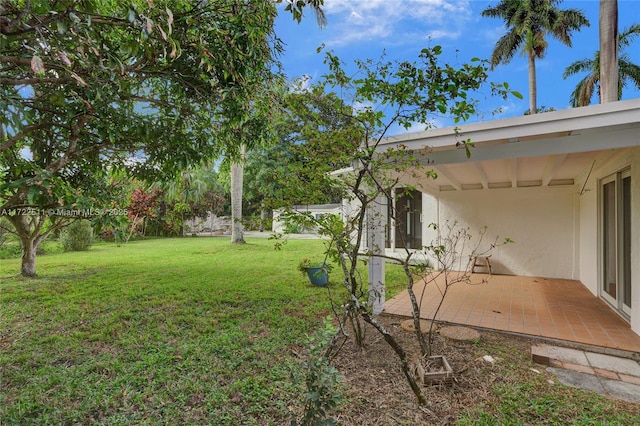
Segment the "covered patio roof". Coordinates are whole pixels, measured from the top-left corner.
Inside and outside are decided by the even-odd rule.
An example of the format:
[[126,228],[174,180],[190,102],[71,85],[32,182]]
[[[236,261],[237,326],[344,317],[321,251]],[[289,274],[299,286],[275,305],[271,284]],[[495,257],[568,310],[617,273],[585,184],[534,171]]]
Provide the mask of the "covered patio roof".
[[[423,163],[437,172],[438,179],[421,182],[425,192],[454,191],[542,186],[546,187],[574,185],[580,175],[595,172],[622,155],[627,148],[640,145],[640,98],[631,100],[477,123],[387,137],[379,146],[380,151],[401,145],[412,151]],[[474,145],[469,159],[460,141],[470,140]]]

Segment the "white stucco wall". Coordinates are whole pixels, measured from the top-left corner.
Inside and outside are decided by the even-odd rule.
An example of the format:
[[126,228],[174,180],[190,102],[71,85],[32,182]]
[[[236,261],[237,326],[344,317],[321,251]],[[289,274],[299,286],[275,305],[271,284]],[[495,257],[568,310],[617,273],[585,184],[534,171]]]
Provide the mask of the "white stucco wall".
[[580,280],[594,295],[598,296],[598,290],[599,252],[598,248],[600,239],[598,233],[598,211],[597,207],[598,195],[598,180],[595,176],[591,175],[588,179],[585,186],[586,174],[575,184],[582,193],[578,195],[579,211],[579,250],[580,254],[579,263],[579,271],[576,278]]
[[483,227],[488,227],[479,250],[484,250],[493,242],[501,243],[506,237],[516,242],[493,249],[491,261],[494,273],[575,279],[577,268],[577,245],[573,244],[577,238],[574,219],[577,214],[575,203],[575,187],[570,187],[547,187],[515,188],[442,192],[438,194],[437,211],[425,218],[426,221],[436,221],[442,229],[446,224],[446,220],[457,220],[460,226],[469,228],[469,232],[476,238]]
[[[586,171],[576,183],[581,189],[584,185],[584,192],[579,198],[580,247],[579,272],[578,279],[596,296],[600,296],[600,277],[602,273],[602,266],[600,250],[601,243],[599,191],[600,191],[600,180],[627,167],[631,166],[632,202],[631,210],[632,216],[631,228],[634,235],[640,235],[640,148],[635,148],[618,155],[605,154],[594,163],[594,170],[588,178]],[[640,238],[636,237],[632,239],[631,251],[632,305],[630,324],[633,331],[640,334]]]
[[[580,246],[579,273],[577,277],[594,295],[599,295],[599,280],[601,268],[600,252],[601,240],[599,195],[600,191],[600,180],[629,166],[631,161],[631,151],[621,155],[617,155],[611,160],[610,153],[605,154],[596,160],[592,171],[586,170],[576,182],[576,186],[583,192],[579,197],[579,242]],[[637,178],[632,175],[632,186]]]
[[[322,205],[316,205],[294,206],[292,210],[302,213],[310,213],[316,216],[324,214],[336,214],[340,215],[342,211],[342,204],[324,204]],[[285,221],[281,217],[284,212],[284,209],[278,209],[273,211],[272,231],[275,232],[280,233],[285,231]],[[307,233],[311,232],[315,232],[315,230],[306,230]]]

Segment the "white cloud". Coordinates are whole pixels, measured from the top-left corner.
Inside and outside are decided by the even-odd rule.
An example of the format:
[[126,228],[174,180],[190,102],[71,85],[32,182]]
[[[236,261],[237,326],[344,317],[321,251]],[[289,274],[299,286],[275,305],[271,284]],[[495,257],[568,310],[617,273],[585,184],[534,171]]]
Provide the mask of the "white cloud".
[[433,31],[432,31],[427,34],[427,38],[432,39],[456,39],[460,37],[461,33],[461,31],[454,31],[456,32],[440,30],[435,30]]
[[375,109],[375,105],[371,102],[354,102],[352,105],[353,110],[357,112],[363,112],[369,110],[373,110]]
[[395,45],[415,40],[417,31],[420,38],[458,38],[461,34],[461,28],[473,17],[469,0],[325,0],[324,10],[328,20],[328,25],[325,30],[332,35],[326,45],[333,46],[342,46],[366,40],[374,40],[378,43],[391,43]]
[[301,77],[296,79],[289,84],[289,90],[294,93],[303,93],[309,91],[312,84],[312,77],[308,75],[304,75]]
[[434,127],[423,123],[413,123],[408,129],[404,130],[407,133],[421,132],[427,130],[431,128],[433,128]]
[[528,107],[528,103],[523,103],[517,104],[511,101],[496,105],[493,110],[492,110],[481,113],[479,118],[482,120],[489,120],[505,118],[524,115],[523,107]]
[[504,25],[501,25],[486,29],[481,32],[482,38],[491,43],[492,46],[503,36],[507,33],[507,29]]
[[440,128],[446,127],[448,125],[446,121],[442,119],[436,118],[432,118],[426,123],[413,122],[407,130],[405,127],[398,124],[393,125],[388,131],[386,136],[391,136],[403,134],[419,132]]

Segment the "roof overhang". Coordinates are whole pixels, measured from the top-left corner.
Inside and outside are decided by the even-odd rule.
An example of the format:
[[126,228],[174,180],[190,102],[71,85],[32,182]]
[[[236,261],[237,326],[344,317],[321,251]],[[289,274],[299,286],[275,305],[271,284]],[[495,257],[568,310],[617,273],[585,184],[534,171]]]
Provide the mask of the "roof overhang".
[[[588,171],[597,157],[607,162],[622,154],[627,149],[640,145],[640,99],[630,100],[477,123],[394,136],[383,139],[377,149],[381,152],[401,146],[408,150],[425,165],[437,173],[438,178],[427,183],[429,192],[454,190],[541,186],[554,186],[573,185],[582,172]],[[468,140],[473,143],[469,159],[461,142]]]

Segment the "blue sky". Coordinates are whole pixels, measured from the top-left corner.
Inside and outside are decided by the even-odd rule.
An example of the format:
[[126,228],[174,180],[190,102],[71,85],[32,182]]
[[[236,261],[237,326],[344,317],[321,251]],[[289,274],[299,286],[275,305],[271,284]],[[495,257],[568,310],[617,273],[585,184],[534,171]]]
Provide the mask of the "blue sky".
[[[443,60],[452,65],[465,63],[474,57],[488,59],[498,38],[506,32],[501,20],[479,16],[486,7],[496,5],[498,1],[480,0],[325,0],[324,10],[328,21],[326,28],[319,28],[310,10],[300,24],[295,23],[288,14],[281,13],[276,22],[276,34],[286,43],[285,52],[280,58],[287,76],[292,79],[306,74],[316,81],[328,70],[323,63],[324,53],[316,54],[316,49],[323,44],[343,60],[350,64],[355,59],[378,59],[384,50],[391,59],[415,60],[422,48],[440,45],[443,49]],[[592,25],[574,33],[572,49],[550,38],[546,58],[537,62],[538,96],[536,105],[560,109],[569,108],[569,96],[582,75],[565,80],[561,77],[565,68],[574,61],[585,58],[592,58],[598,48],[598,0],[564,0],[559,7],[563,9],[573,8],[582,10]],[[522,115],[528,108],[527,58],[516,54],[509,65],[500,65],[490,73],[490,80],[497,82],[507,81],[512,89],[521,92],[524,99],[511,98],[507,101],[496,98],[487,98],[488,90],[475,96],[481,101],[480,110],[481,115],[474,120],[503,118]],[[619,29],[640,22],[640,0],[619,0]],[[635,63],[640,63],[640,38],[627,51]],[[623,99],[640,98],[640,91],[627,88],[623,93]],[[435,117],[434,123],[438,128],[450,124],[449,119]],[[492,112],[499,107],[503,111],[495,116]]]

